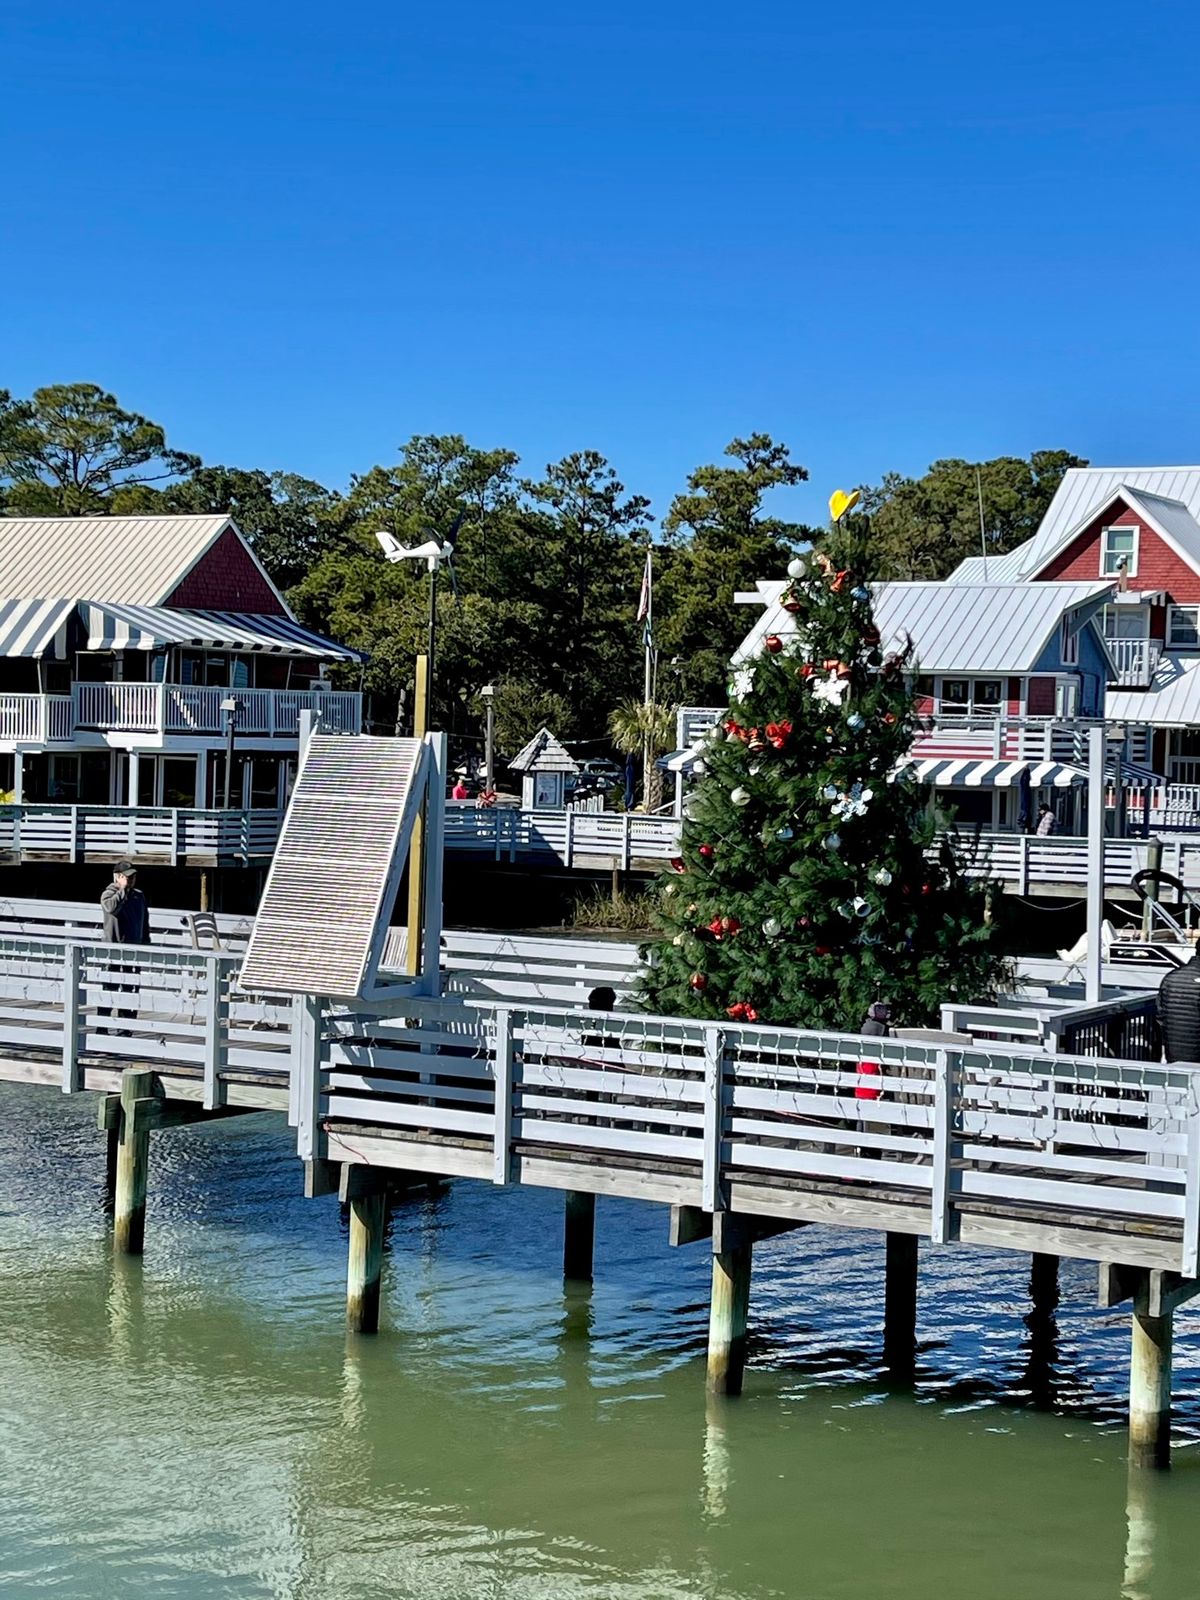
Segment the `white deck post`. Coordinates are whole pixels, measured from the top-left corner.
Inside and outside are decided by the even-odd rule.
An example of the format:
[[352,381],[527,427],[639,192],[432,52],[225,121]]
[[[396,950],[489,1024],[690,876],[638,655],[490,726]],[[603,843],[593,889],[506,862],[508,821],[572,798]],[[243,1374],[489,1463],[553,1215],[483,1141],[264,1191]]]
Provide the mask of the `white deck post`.
[[1105,810],[1104,803],[1105,727],[1101,724],[1088,728],[1088,869],[1087,892],[1087,941],[1085,975],[1085,998],[1090,1003],[1100,1001],[1102,992],[1102,948],[1101,927],[1103,919],[1105,879]]
[[933,1105],[933,1141],[931,1183],[932,1194],[930,1236],[934,1243],[946,1242],[951,1236],[951,1213],[950,1209],[953,1106],[953,1070],[959,1059],[957,1051],[937,1050],[934,1059]]
[[513,1102],[514,1026],[513,1014],[507,1007],[499,1007],[495,1013],[494,1103],[493,1162],[493,1183],[503,1186],[511,1182],[511,1137]]
[[319,997],[304,994],[295,996],[293,1002],[291,1070],[295,1087],[295,1104],[297,1115],[297,1153],[301,1159],[312,1160],[320,1157],[324,1143],[320,1129],[320,1084],[321,1002]]
[[423,899],[421,985],[422,993],[435,997],[441,994],[440,948],[443,923],[447,742],[446,733],[431,733],[426,736],[430,755],[425,801],[425,824],[423,863]]
[[723,1114],[723,1087],[725,1052],[725,1034],[721,1028],[713,1026],[705,1028],[704,1057],[704,1088],[701,1189],[701,1207],[705,1212],[714,1213],[721,1208],[720,1164]]
[[65,946],[63,976],[63,1034],[62,1057],[62,1091],[67,1094],[84,1089],[83,1075],[79,1060],[81,949],[77,943],[70,943]]
[[203,1080],[203,1104],[206,1109],[214,1109],[224,1104],[225,1096],[220,1074],[225,1062],[228,1033],[228,1000],[223,988],[220,955],[213,954],[205,957],[205,989]]

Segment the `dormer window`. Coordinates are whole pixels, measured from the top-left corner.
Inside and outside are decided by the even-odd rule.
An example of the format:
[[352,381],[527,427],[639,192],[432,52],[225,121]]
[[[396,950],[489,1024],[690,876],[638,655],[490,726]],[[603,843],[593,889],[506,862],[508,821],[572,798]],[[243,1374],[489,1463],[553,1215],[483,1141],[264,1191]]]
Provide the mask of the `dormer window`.
[[1123,571],[1128,576],[1135,576],[1137,569],[1138,539],[1138,528],[1133,525],[1115,525],[1104,528],[1101,535],[1101,558],[1100,575],[1107,577],[1119,577]]

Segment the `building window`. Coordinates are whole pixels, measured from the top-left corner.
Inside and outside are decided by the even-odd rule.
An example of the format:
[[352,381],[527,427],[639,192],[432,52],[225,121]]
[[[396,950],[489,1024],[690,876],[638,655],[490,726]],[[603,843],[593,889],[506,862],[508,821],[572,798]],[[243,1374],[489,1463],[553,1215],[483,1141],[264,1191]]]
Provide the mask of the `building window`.
[[1110,604],[1103,609],[1103,634],[1106,639],[1149,638],[1150,610],[1146,605]]
[[1171,606],[1168,610],[1168,624],[1167,641],[1169,649],[1192,650],[1200,649],[1200,606]]
[[999,679],[941,679],[940,711],[943,716],[974,717],[995,716],[1000,709],[1003,699],[1003,681]]
[[1101,564],[1100,571],[1102,576],[1117,576],[1122,569],[1131,577],[1137,571],[1138,531],[1137,526],[1110,526],[1102,529],[1101,546]]

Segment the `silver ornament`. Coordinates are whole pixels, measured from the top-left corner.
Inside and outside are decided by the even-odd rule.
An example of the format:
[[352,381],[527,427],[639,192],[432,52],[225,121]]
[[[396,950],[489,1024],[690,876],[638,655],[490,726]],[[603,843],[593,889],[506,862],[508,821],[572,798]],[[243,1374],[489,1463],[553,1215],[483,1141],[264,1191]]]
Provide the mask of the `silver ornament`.
[[740,807],[747,805],[750,801],[751,797],[749,793],[744,788],[738,787],[730,793],[730,800],[733,805]]
[[804,577],[807,572],[807,565],[803,559],[796,557],[789,562],[786,570],[788,577],[794,580],[798,580]]
[[769,917],[762,923],[762,932],[769,939],[774,939],[780,936],[782,930],[780,922],[775,917]]

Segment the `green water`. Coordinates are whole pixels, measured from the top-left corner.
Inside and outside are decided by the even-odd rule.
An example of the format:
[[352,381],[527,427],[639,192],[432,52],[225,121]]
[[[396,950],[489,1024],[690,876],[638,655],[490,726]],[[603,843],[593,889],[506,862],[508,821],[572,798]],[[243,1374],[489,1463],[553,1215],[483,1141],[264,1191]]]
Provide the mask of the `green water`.
[[707,1263],[703,1246],[668,1252],[663,1211],[618,1201],[598,1204],[595,1291],[565,1296],[558,1272],[561,1197],[464,1184],[399,1206],[393,1221],[381,1336],[349,1341],[341,1328],[345,1234],[335,1201],[303,1202],[286,1130],[267,1118],[156,1136],[147,1254],[141,1263],[112,1261],[100,1209],[103,1158],[92,1105],[0,1085],[0,1594],[3,1600],[236,1597],[288,1600],[541,1600],[546,1597],[898,1600],[935,1595],[983,1600],[1186,1600],[1200,1589],[1200,1317],[1178,1317],[1176,1469],[1127,1493],[1122,1426],[1126,1322],[1094,1310],[1094,1268],[1064,1264],[1062,1305],[1053,1327],[1026,1326],[1025,1263],[997,1254],[926,1251],[922,1257],[920,1378],[914,1395],[890,1395],[878,1369],[882,1250],[876,1237],[814,1230],[769,1242],[756,1252],[752,1363],[743,1400],[706,1410],[703,1377]]

